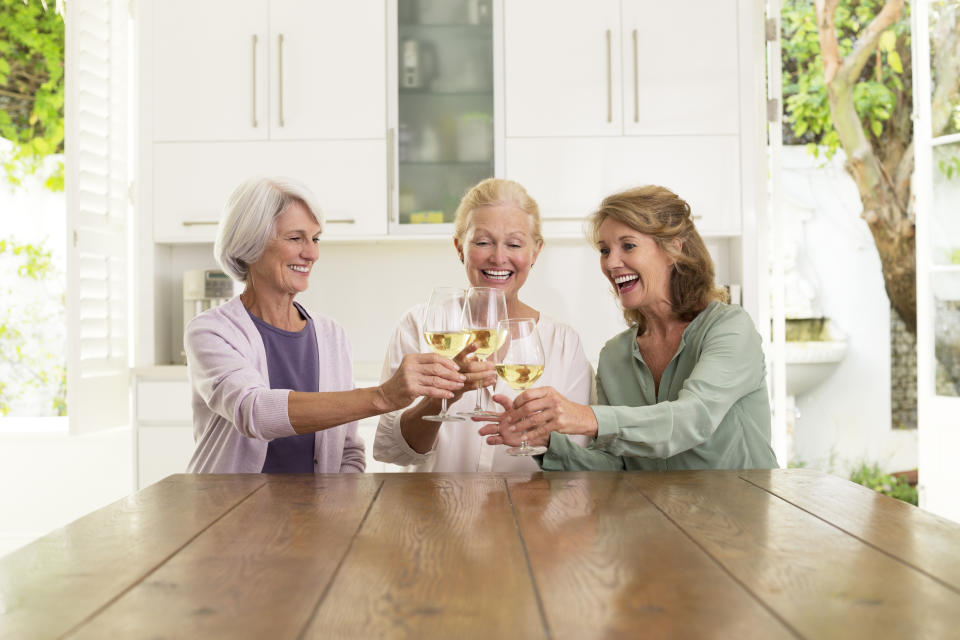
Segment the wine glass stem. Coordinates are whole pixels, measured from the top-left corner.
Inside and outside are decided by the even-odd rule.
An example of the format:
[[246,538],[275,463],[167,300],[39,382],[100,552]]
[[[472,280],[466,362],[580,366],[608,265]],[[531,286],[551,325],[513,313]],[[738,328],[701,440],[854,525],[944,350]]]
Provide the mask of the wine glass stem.
[[439,415],[445,417],[447,413],[447,399],[442,397],[441,402],[441,411]]

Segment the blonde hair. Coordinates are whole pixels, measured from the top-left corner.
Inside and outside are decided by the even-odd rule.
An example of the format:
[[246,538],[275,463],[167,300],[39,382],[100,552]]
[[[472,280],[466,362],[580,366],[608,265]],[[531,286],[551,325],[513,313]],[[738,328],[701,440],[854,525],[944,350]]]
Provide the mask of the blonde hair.
[[[688,203],[665,187],[650,185],[626,190],[606,197],[596,211],[589,217],[590,241],[596,249],[599,245],[599,229],[605,220],[614,219],[653,239],[666,255],[674,261],[670,282],[670,298],[673,309],[683,321],[692,321],[712,300],[727,301],[725,289],[714,284],[715,273],[712,259],[701,237],[695,228]],[[641,334],[645,328],[646,319],[637,309],[623,309],[624,318],[629,325],[639,325]]]
[[489,178],[480,182],[468,190],[461,200],[455,213],[454,228],[454,236],[463,244],[469,226],[471,214],[476,210],[486,207],[511,205],[526,213],[530,217],[531,227],[531,235],[537,244],[542,244],[543,240],[539,208],[536,202],[519,183],[507,179]]
[[260,259],[268,244],[275,234],[277,218],[296,202],[301,203],[323,230],[323,216],[311,191],[301,184],[286,178],[255,177],[246,180],[237,187],[231,195],[218,227],[218,232],[214,247],[214,256],[224,271],[237,281],[246,282],[250,265]]

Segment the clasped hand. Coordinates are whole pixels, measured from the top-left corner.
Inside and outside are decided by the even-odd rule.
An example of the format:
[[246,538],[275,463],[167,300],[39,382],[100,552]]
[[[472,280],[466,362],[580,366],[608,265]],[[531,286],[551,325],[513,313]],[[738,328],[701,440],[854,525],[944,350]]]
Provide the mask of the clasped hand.
[[505,409],[497,418],[474,418],[475,421],[489,422],[477,432],[482,436],[487,436],[487,444],[516,446],[525,440],[531,446],[547,445],[552,431],[568,434],[581,434],[593,437],[597,436],[597,424],[595,416],[590,407],[569,401],[552,387],[542,387],[527,390],[512,400],[507,396],[498,394],[492,398]]

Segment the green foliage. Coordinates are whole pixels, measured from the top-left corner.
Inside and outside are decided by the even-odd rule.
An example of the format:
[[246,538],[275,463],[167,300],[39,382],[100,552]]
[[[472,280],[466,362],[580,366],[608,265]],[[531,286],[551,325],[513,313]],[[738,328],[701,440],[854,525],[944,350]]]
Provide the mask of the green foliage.
[[61,275],[55,266],[50,251],[41,244],[20,243],[12,239],[0,239],[0,284],[4,300],[16,300],[16,304],[0,306],[0,415],[9,415],[29,398],[43,398],[47,406],[23,408],[32,415],[66,415],[66,380],[63,349],[63,333],[65,322]]
[[[812,0],[784,0],[781,10],[784,109],[784,141],[788,144],[805,144],[814,156],[824,147],[827,157],[831,157],[841,145],[831,119],[826,85],[823,78],[824,66],[821,56],[815,9]],[[877,49],[879,56],[873,56],[865,66],[854,88],[855,107],[866,132],[878,142],[883,136],[888,122],[898,108],[911,109],[910,72],[903,69],[903,58],[910,54],[909,12],[907,8],[893,27],[881,35]],[[835,20],[841,57],[851,52],[857,39],[883,5],[883,0],[846,0],[836,9]]]
[[939,160],[938,166],[942,174],[949,179],[952,179],[957,176],[960,176],[960,155],[952,155],[950,156]]
[[864,462],[850,474],[851,481],[889,496],[909,503],[918,506],[918,496],[917,489],[909,484],[906,480],[881,471],[876,463],[868,465]]
[[[37,0],[0,0],[0,136],[14,142],[12,154],[0,160],[8,181],[13,185],[21,185],[24,177],[43,170],[43,160],[50,155],[63,152],[64,134],[64,20],[56,11],[56,0],[47,0],[45,4]],[[45,185],[50,190],[63,191],[63,165],[61,161],[44,177]]]

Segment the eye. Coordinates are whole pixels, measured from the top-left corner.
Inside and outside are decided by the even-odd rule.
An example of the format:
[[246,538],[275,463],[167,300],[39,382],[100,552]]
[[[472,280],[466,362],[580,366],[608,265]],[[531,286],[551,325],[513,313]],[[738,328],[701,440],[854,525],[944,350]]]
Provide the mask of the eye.
[[609,249],[605,247],[600,247],[599,252],[602,256],[606,256],[608,255],[610,251]]
[[474,242],[475,247],[476,246],[486,246],[490,244],[488,241],[484,240],[479,240]]
[[319,236],[317,237],[312,238],[312,242],[315,244],[319,244]]
[[623,247],[625,251],[630,251],[636,247],[636,245],[628,242],[623,244]]
[[508,245],[511,248],[517,249],[522,248],[522,245],[517,243],[512,243]]

